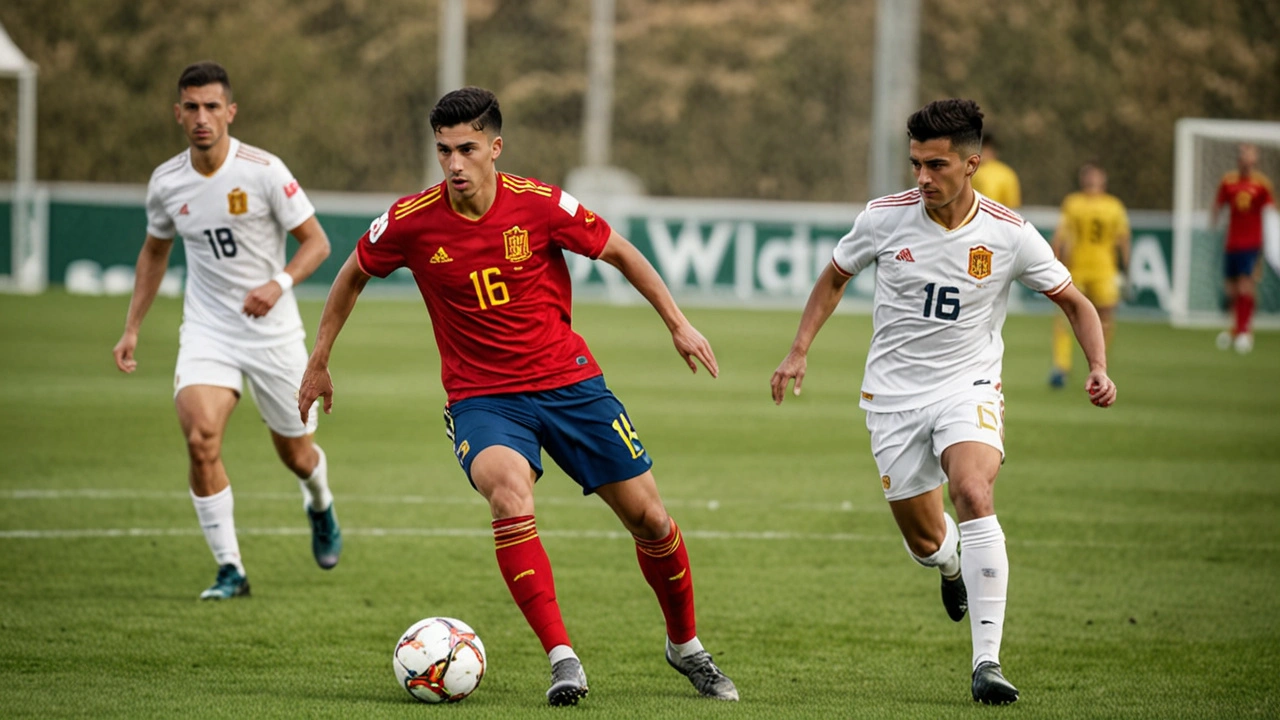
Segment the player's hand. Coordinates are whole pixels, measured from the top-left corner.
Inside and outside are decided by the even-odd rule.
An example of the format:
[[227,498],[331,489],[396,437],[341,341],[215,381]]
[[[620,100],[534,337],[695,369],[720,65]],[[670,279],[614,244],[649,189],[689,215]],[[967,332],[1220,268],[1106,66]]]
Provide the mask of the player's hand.
[[1098,370],[1091,371],[1086,381],[1085,388],[1092,403],[1096,406],[1104,408],[1111,406],[1117,398],[1117,389],[1115,384],[1107,375],[1105,371]]
[[703,335],[690,324],[686,322],[672,331],[673,342],[678,352],[696,375],[697,367],[694,358],[703,365],[714,378],[718,377],[718,365],[710,344]]
[[136,370],[137,364],[134,354],[138,340],[136,332],[126,331],[113,349],[113,356],[118,369],[125,373],[131,373]]
[[332,406],[333,386],[330,374],[327,366],[316,367],[309,363],[296,393],[301,421],[305,424],[309,421],[309,414],[316,399],[320,397],[324,398],[323,407],[325,414],[330,414]]
[[243,308],[243,312],[251,317],[262,317],[269,313],[279,299],[283,294],[283,290],[279,284],[272,280],[250,291],[246,297]]
[[776,405],[780,405],[783,401],[788,384],[794,379],[794,388],[793,393],[798,397],[801,393],[802,382],[807,368],[807,356],[791,350],[775,371],[771,380],[772,397]]

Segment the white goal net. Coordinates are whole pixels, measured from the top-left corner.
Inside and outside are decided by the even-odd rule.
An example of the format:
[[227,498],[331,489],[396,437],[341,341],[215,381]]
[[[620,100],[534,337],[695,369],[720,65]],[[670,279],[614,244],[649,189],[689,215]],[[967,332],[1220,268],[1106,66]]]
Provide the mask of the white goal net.
[[[1225,326],[1227,321],[1223,287],[1224,236],[1227,211],[1220,212],[1217,227],[1211,227],[1210,216],[1218,186],[1224,174],[1236,169],[1237,149],[1241,143],[1253,143],[1259,150],[1258,170],[1274,183],[1280,179],[1280,123],[1199,119],[1181,119],[1176,128],[1173,222],[1173,290],[1171,320],[1175,325],[1196,326]],[[1280,281],[1273,266],[1260,256],[1261,273],[1255,327],[1280,328]]]

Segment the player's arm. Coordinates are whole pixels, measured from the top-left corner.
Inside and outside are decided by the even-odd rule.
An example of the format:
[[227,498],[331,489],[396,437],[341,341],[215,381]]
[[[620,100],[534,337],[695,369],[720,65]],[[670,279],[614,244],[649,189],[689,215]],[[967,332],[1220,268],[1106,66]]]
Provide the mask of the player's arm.
[[1098,314],[1092,303],[1073,284],[1067,284],[1066,289],[1049,296],[1064,312],[1085,355],[1090,370],[1085,387],[1092,403],[1100,407],[1107,407],[1114,403],[1116,396],[1116,387],[1106,373],[1107,368],[1104,335]]
[[253,317],[262,317],[268,313],[287,289],[311,276],[324,260],[329,256],[331,248],[326,234],[316,217],[312,216],[289,232],[299,242],[299,248],[281,273],[265,284],[254,289],[246,296],[243,311]]
[[338,335],[352,311],[360,294],[371,277],[361,268],[357,259],[357,251],[353,250],[334,280],[325,303],[312,352],[298,390],[298,406],[302,422],[307,423],[311,406],[319,396],[324,398],[324,410],[326,414],[331,413],[333,386],[328,367],[331,352]]
[[846,275],[837,270],[834,263],[829,263],[814,285],[803,312],[795,338],[787,355],[775,371],[771,380],[772,396],[776,404],[782,404],[788,383],[794,379],[794,393],[799,396],[807,365],[807,354],[815,337],[838,305],[852,276]]
[[695,357],[714,377],[718,377],[718,365],[709,342],[691,324],[678,307],[661,277],[649,261],[625,238],[612,230],[610,236],[598,258],[618,269],[629,282],[657,311],[671,333],[675,347],[692,371],[696,373]]
[[119,370],[126,373],[132,373],[138,365],[134,356],[140,327],[155,298],[168,267],[168,262],[173,246],[173,239],[160,239],[147,234],[135,266],[135,285],[128,310],[124,332],[113,349],[114,360]]

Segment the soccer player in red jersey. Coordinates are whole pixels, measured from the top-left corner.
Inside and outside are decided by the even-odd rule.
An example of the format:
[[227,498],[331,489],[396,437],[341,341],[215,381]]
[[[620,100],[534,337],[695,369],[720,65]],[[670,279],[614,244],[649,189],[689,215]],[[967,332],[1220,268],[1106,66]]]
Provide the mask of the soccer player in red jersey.
[[1263,244],[1262,214],[1265,207],[1274,202],[1271,185],[1268,179],[1255,169],[1258,159],[1257,146],[1242,143],[1238,149],[1237,170],[1225,174],[1219,184],[1211,214],[1211,226],[1216,228],[1222,207],[1229,207],[1229,218],[1225,243],[1225,291],[1234,316],[1234,324],[1231,330],[1222,332],[1216,340],[1220,349],[1234,346],[1238,353],[1248,353],[1252,348],[1251,320],[1256,301],[1256,286],[1261,266],[1257,261]]
[[601,371],[583,339],[571,329],[571,286],[565,250],[604,261],[617,268],[664,319],[678,352],[695,373],[699,362],[715,377],[719,369],[709,343],[682,314],[659,275],[639,251],[604,221],[558,187],[496,171],[495,164],[503,148],[499,103],[491,91],[470,86],[444,95],[429,114],[445,182],[397,202],[372,224],[338,274],[329,293],[308,367],[299,389],[299,412],[305,418],[314,399],[323,396],[325,413],[331,410],[333,390],[328,364],[332,346],[368,280],[407,266],[413,273],[428,310],[442,362],[447,434],[465,474],[490,505],[498,566],[516,602],[548,654],[551,667],[550,705],[572,705],[588,693],[587,680],[562,620],[548,558],[535,525],[533,487],[542,472],[542,449],[589,494],[596,493],[611,507],[634,538],[641,571],[656,594],[667,624],[666,658],[703,696],[736,701],[739,693],[701,645],[696,633],[692,576],[680,529],[665,510],[650,469],[652,462],[623,406],[605,385]]

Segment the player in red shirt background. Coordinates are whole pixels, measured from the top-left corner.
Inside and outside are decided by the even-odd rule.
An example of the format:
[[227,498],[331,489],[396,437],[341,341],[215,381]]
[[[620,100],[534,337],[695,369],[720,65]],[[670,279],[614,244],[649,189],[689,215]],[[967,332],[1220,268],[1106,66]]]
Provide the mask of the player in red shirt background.
[[1263,243],[1263,209],[1274,202],[1270,181],[1255,169],[1259,156],[1256,146],[1242,143],[1238,149],[1237,170],[1225,174],[1220,182],[1211,213],[1211,227],[1217,227],[1221,209],[1225,206],[1230,210],[1225,242],[1225,285],[1226,295],[1234,316],[1234,324],[1231,330],[1222,332],[1217,339],[1218,348],[1225,349],[1234,345],[1237,352],[1246,353],[1252,349],[1251,321],[1256,302],[1256,287],[1262,266],[1257,262]]
[[572,286],[564,255],[565,250],[613,264],[651,304],[669,328],[677,351],[695,373],[699,362],[715,377],[719,370],[710,345],[682,314],[656,270],[633,245],[561,188],[495,170],[503,146],[499,101],[490,91],[470,86],[444,95],[429,114],[445,182],[397,202],[372,224],[338,274],[330,290],[306,373],[299,388],[299,412],[304,419],[314,400],[323,396],[325,413],[331,412],[333,389],[328,364],[332,346],[368,280],[407,266],[413,273],[428,310],[441,358],[447,432],[465,474],[490,505],[498,565],[511,593],[548,655],[553,674],[547,696],[550,705],[572,705],[588,693],[587,680],[561,617],[549,560],[537,534],[532,488],[542,473],[542,449],[589,494],[601,496],[634,537],[641,571],[656,594],[667,624],[666,658],[703,696],[736,701],[739,693],[701,645],[696,633],[691,570],[680,530],[664,508],[650,467],[652,462],[621,402],[606,388],[601,370],[581,337],[571,329]]

